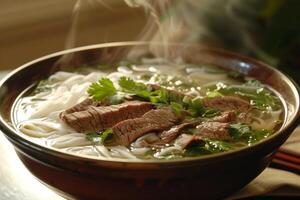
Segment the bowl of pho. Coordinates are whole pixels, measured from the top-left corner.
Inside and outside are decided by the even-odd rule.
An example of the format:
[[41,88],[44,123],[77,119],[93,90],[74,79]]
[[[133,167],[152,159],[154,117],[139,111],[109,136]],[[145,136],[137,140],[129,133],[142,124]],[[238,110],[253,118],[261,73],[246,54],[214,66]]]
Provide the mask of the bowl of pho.
[[0,120],[1,130],[14,146],[18,155],[27,168],[41,181],[63,196],[72,199],[118,199],[126,197],[126,199],[181,198],[222,198],[243,187],[263,171],[269,164],[275,151],[288,137],[299,122],[299,91],[297,85],[288,77],[279,71],[259,61],[219,49],[193,45],[170,44],[166,47],[155,43],[133,42],[121,42],[81,47],[52,54],[33,61],[18,68],[2,80],[0,90]]

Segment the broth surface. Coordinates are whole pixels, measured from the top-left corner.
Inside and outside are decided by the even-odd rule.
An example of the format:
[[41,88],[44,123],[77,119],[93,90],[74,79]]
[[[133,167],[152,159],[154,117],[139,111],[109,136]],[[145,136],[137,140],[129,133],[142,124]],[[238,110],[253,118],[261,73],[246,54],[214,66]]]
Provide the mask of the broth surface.
[[[73,72],[67,72],[59,71],[39,83],[31,93],[20,98],[15,108],[14,119],[17,127],[21,134],[42,145],[79,156],[90,156],[103,159],[123,158],[128,159],[177,159],[188,157],[199,156],[233,150],[242,147],[251,145],[273,134],[282,125],[284,111],[280,98],[273,93],[271,88],[249,77],[245,77],[238,73],[222,69],[215,66],[210,66],[181,63],[172,63],[159,59],[145,59],[138,62],[130,62],[126,61],[120,62],[113,71],[109,68],[99,70],[89,67],[85,67]],[[116,134],[109,129],[95,132],[78,131],[62,120],[61,113],[91,97],[89,90],[91,84],[96,83],[104,78],[110,80],[114,85],[117,92],[110,97],[110,104],[118,104],[126,99],[126,94],[139,101],[152,103],[157,110],[167,107],[177,114],[184,115],[184,120],[172,126],[159,131],[150,131],[142,135],[126,146],[118,143],[105,143],[103,137],[104,132],[109,130],[109,135],[113,141]],[[124,90],[119,84],[122,78],[147,86],[158,85],[160,89],[151,89],[151,95],[155,94],[155,99],[141,96]],[[197,126],[192,125],[182,129],[173,139],[166,143],[161,144],[162,135],[167,131],[172,132],[179,124],[197,121]],[[183,95],[182,99],[171,100],[169,94],[167,102],[162,101],[162,91],[175,91]],[[217,118],[229,114],[234,116],[234,120],[224,122]],[[247,105],[251,106],[245,112],[240,105]],[[228,103],[221,103],[228,99]],[[215,128],[215,132],[210,130]]]

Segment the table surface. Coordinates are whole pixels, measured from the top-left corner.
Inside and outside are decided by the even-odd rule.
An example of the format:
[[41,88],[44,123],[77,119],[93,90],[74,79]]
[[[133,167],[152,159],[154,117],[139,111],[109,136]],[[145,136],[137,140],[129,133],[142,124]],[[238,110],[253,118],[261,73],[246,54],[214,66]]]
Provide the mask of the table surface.
[[[8,140],[7,140],[2,132],[0,132],[0,194],[0,200],[53,200],[65,200],[42,184],[30,173],[19,159],[15,152],[13,147]],[[0,71],[0,79],[9,72],[7,71]]]
[[[41,200],[39,199],[48,200],[64,200],[64,199],[49,189],[40,182],[30,173],[19,159],[15,152],[13,147],[10,143],[5,137],[4,134],[0,132],[0,185],[0,200]],[[0,79],[8,72],[0,72]]]
[[0,163],[1,161],[0,168],[0,200],[42,200],[40,199],[47,200],[62,200],[65,199],[59,196],[42,184],[29,172],[18,158],[15,152],[13,147],[0,131]]

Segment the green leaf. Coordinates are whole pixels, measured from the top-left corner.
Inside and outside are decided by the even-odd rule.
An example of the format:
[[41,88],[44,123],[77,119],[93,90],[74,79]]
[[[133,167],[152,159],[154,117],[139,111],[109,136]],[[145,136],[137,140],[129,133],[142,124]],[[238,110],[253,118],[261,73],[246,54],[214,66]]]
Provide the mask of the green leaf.
[[192,146],[185,150],[185,155],[188,156],[195,156],[204,155],[211,154],[212,152],[204,146]]
[[216,153],[216,152],[220,152],[227,151],[233,149],[232,145],[228,142],[215,140],[205,139],[206,143],[205,147],[208,151]]
[[86,135],[86,139],[89,141],[94,142],[92,143],[97,143],[101,141],[101,138],[99,133],[87,133]]
[[236,123],[238,124],[231,124],[229,130],[230,135],[235,139],[243,140],[250,145],[265,138],[269,136],[273,133],[273,131],[262,129],[264,130],[253,130],[249,125],[241,123]]
[[172,108],[173,112],[179,115],[180,114],[184,111],[184,109],[182,105],[182,104],[177,103],[175,102],[171,102],[170,106],[171,104],[171,110]]
[[187,108],[188,112],[190,112],[192,116],[196,117],[197,116],[202,116],[202,115],[205,111],[204,107],[203,107],[201,99],[197,98],[187,101],[185,101]]
[[147,86],[145,84],[137,82],[128,77],[123,77],[125,76],[121,77],[120,76],[119,82],[118,82],[120,86],[123,90],[127,92],[134,93],[144,92],[148,90]]
[[248,143],[248,144],[252,144],[265,138],[270,137],[268,136],[272,135],[273,131],[271,131],[263,129],[264,130],[254,130],[251,137],[249,138]]
[[137,82],[128,77],[121,77],[119,80],[119,84],[123,91],[130,93],[142,98],[155,104],[159,104],[163,103],[164,104],[168,104],[169,102],[169,100],[167,92],[164,88],[156,89],[158,90],[150,91],[150,89],[145,84]]
[[119,86],[123,89],[122,90],[128,93],[133,94],[144,99],[148,101],[155,103],[156,101],[154,96],[152,100],[151,99],[151,93],[146,85],[142,83],[137,82],[132,79],[128,77],[124,77],[124,76],[120,78],[118,84],[119,82]]
[[113,137],[113,133],[112,129],[106,129],[103,133],[102,131],[101,137],[100,135],[101,139],[102,143],[103,143],[108,140],[112,138]]
[[186,149],[185,154],[187,156],[194,156],[205,155],[213,153],[223,152],[225,151],[232,150],[233,148],[232,144],[231,144],[228,142],[215,140],[207,139],[203,138],[204,142],[205,140],[205,145],[201,145],[189,147],[190,148]]
[[113,134],[113,133],[112,129],[106,129],[106,130],[100,133],[88,133],[86,134],[86,138],[87,140],[92,142],[95,143],[103,143],[108,140],[112,138]]
[[249,125],[241,123],[236,123],[238,124],[231,124],[229,130],[230,135],[234,138],[237,139],[243,138],[247,138],[251,135],[252,131]]
[[169,104],[170,101],[169,100],[166,90],[165,90],[162,88],[151,92],[150,93],[150,102],[155,103]]
[[91,84],[88,90],[88,94],[93,97],[94,100],[100,101],[107,97],[110,97],[116,94],[117,92],[117,91],[113,83],[110,79],[107,78],[103,78],[98,81],[99,82],[93,83]]

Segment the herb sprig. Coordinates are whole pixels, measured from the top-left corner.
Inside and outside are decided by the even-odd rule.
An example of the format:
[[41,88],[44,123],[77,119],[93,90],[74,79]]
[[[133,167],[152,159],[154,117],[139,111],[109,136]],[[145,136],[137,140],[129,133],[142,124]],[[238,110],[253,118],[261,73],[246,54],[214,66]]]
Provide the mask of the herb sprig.
[[117,91],[113,83],[110,79],[106,78],[101,78],[98,82],[94,83],[91,84],[87,92],[88,92],[89,95],[93,97],[94,100],[99,101],[100,101],[108,97],[110,97],[116,94],[117,92]]
[[116,89],[112,81],[106,78],[101,78],[98,82],[91,85],[88,90],[89,95],[91,96],[96,100],[100,101],[108,98],[111,99],[116,99],[115,97],[122,93],[125,93],[139,97],[154,104],[158,106],[170,106],[174,112],[179,114],[183,112],[188,113],[193,117],[201,116],[208,117],[213,117],[219,113],[215,110],[204,108],[202,105],[201,99],[197,98],[194,99],[190,97],[183,94],[179,95],[175,90],[174,94],[167,89],[163,87],[159,87],[155,88],[149,86],[143,83],[135,81],[128,77],[123,76],[119,79],[118,83],[121,89]]

